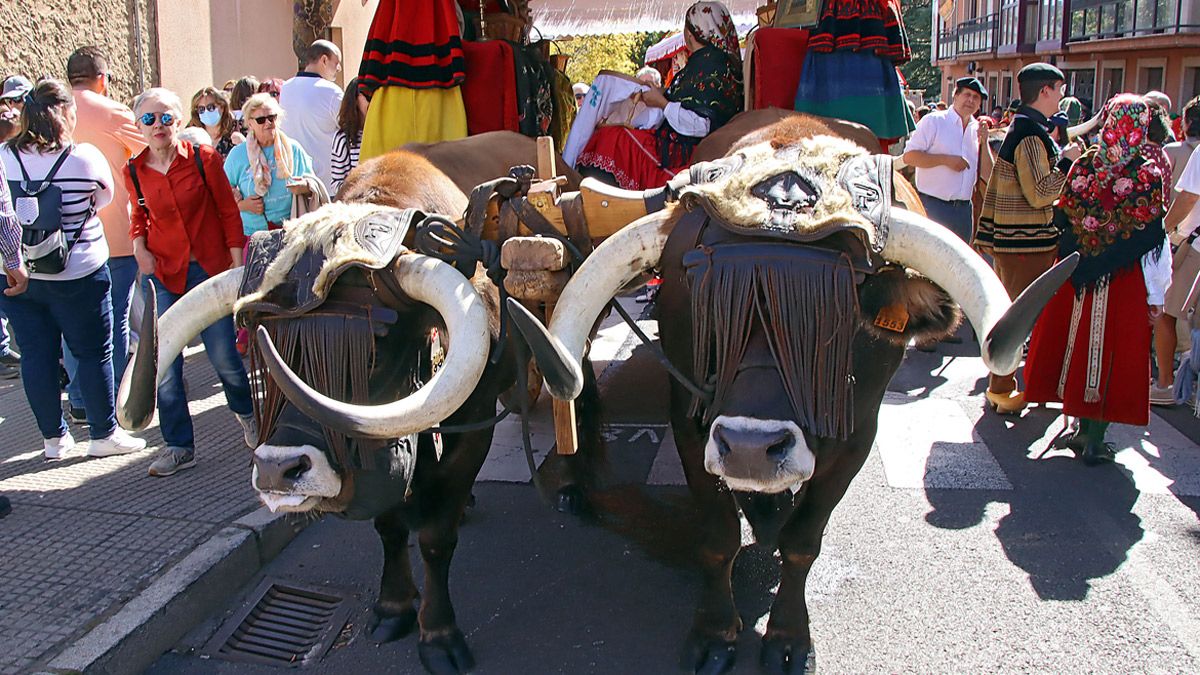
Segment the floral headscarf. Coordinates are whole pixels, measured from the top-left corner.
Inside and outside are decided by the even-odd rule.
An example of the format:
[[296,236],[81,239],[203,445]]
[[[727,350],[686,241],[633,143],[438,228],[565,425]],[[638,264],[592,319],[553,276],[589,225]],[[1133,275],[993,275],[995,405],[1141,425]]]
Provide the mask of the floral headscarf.
[[1064,233],[1059,249],[1063,255],[1079,251],[1082,259],[1072,278],[1077,289],[1096,281],[1123,267],[1140,261],[1141,256],[1161,245],[1164,237],[1162,222],[1165,210],[1163,203],[1163,175],[1155,164],[1147,161],[1144,153],[1148,147],[1146,133],[1150,117],[1149,107],[1141,97],[1131,94],[1121,94],[1109,100],[1102,113],[1103,124],[1097,146],[1090,149],[1077,160],[1068,175],[1064,190],[1057,204],[1056,222]]
[[726,7],[720,2],[704,1],[693,4],[686,12],[685,27],[701,42],[725,52],[740,67],[741,55],[736,28]]

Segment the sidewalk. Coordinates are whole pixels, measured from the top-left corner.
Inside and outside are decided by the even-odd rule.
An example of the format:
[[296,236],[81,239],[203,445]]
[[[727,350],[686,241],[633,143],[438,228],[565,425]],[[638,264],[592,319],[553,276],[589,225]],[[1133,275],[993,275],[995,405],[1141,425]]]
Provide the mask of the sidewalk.
[[[58,669],[81,670],[105,660],[134,658],[127,665],[158,654],[135,655],[131,651],[153,651],[158,640],[174,641],[170,635],[137,635],[137,628],[154,614],[168,613],[186,588],[216,583],[232,592],[296,533],[290,522],[257,513],[259,506],[250,485],[249,456],[238,424],[228,411],[213,370],[201,351],[187,357],[185,370],[196,433],[198,467],[168,478],[149,478],[146,469],[163,443],[156,424],[140,434],[151,447],[137,454],[99,459],[86,457],[87,426],[71,425],[78,444],[60,462],[43,461],[41,440],[19,379],[0,383],[0,493],[12,499],[13,513],[0,521],[0,560],[4,560],[0,583],[0,673]],[[236,561],[236,566],[213,576],[221,559]],[[213,558],[206,564],[193,564],[197,555]],[[129,614],[136,606],[144,615],[141,620]],[[175,589],[160,587],[169,581]]]

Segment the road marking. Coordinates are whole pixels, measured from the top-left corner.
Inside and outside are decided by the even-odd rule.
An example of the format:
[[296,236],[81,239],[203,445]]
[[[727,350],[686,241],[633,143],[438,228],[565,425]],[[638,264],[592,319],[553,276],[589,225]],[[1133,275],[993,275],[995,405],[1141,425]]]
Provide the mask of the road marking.
[[891,487],[912,489],[935,488],[950,489],[1013,490],[1011,484],[983,440],[975,434],[972,423],[960,405],[953,400],[932,398],[912,399],[902,394],[890,392],[885,396],[880,412],[876,444],[883,462],[888,483]]
[[665,437],[659,448],[647,480],[647,485],[686,485],[686,479],[673,434],[668,430],[664,433]]

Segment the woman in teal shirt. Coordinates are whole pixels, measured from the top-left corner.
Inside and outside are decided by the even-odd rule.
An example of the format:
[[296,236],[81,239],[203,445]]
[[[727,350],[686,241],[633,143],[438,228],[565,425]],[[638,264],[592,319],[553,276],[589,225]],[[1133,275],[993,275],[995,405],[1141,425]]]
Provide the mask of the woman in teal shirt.
[[278,228],[291,214],[293,194],[307,194],[308,190],[302,179],[314,175],[311,158],[299,143],[288,138],[278,127],[284,113],[276,99],[263,92],[252,97],[243,105],[243,120],[247,123],[249,131],[246,142],[233,148],[225,161],[224,169],[230,183],[239,193],[238,205],[241,212],[244,234],[248,236],[259,231]]

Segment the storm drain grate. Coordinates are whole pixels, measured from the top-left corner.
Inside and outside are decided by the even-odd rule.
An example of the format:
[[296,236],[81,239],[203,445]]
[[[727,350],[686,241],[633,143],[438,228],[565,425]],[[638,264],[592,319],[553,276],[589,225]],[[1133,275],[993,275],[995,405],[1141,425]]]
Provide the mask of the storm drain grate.
[[333,642],[346,622],[350,608],[346,596],[326,589],[306,588],[266,579],[256,589],[245,611],[231,618],[211,639],[204,651],[212,656],[228,660],[288,667],[303,666],[320,660]]

